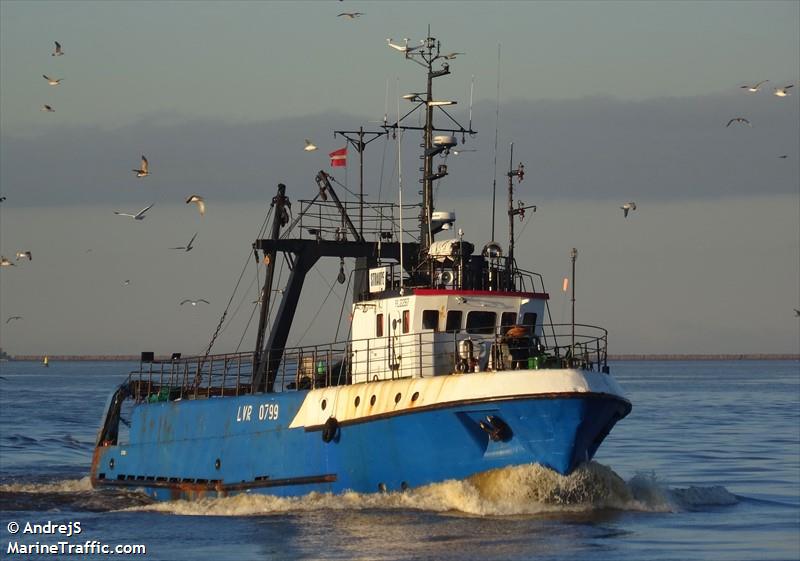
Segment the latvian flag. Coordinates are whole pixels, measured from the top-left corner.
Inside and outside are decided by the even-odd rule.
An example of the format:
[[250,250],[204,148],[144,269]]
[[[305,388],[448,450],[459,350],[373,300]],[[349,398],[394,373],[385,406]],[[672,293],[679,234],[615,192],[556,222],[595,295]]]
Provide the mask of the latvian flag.
[[331,167],[342,167],[346,166],[347,154],[347,146],[342,148],[334,151],[329,154],[331,161],[330,163]]

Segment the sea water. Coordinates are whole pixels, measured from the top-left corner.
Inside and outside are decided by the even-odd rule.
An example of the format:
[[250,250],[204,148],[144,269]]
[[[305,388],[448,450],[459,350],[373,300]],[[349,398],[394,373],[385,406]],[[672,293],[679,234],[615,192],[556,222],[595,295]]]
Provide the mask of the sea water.
[[[313,494],[295,499],[250,495],[192,502],[154,503],[138,492],[92,491],[87,475],[94,441],[108,395],[134,365],[111,362],[52,362],[48,369],[37,363],[0,363],[0,557],[52,560],[55,554],[8,555],[9,544],[100,543],[111,545],[145,545],[147,553],[136,558],[158,560],[364,559],[453,560],[783,560],[800,560],[800,363],[792,361],[672,362],[614,362],[612,370],[634,404],[633,412],[615,427],[592,462],[566,477],[535,465],[510,467],[400,493],[380,494]],[[67,525],[79,523],[81,535],[24,534],[25,523]],[[20,524],[18,534],[9,533],[13,523]],[[105,558],[98,555],[76,555],[85,559]]]

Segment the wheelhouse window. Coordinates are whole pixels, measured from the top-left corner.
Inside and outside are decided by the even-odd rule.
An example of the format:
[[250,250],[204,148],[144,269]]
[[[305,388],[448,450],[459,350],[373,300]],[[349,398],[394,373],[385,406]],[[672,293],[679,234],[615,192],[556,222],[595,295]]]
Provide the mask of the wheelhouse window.
[[516,323],[517,316],[516,312],[503,312],[501,316],[501,329],[500,331],[501,335],[505,335],[508,330]]
[[535,327],[537,319],[537,313],[525,313],[523,316],[523,323],[522,321],[523,326],[529,327],[532,329]]
[[422,329],[429,329],[438,330],[438,324],[439,314],[437,310],[424,310],[422,316]]
[[381,337],[383,336],[384,326],[384,314],[377,314],[376,319],[376,337]]
[[496,312],[476,311],[467,313],[466,330],[469,334],[493,334],[496,323]]
[[448,332],[455,332],[461,330],[462,320],[462,310],[450,310],[447,314],[446,321],[446,325],[445,330]]
[[410,310],[404,310],[402,316],[402,333],[405,334],[410,332]]

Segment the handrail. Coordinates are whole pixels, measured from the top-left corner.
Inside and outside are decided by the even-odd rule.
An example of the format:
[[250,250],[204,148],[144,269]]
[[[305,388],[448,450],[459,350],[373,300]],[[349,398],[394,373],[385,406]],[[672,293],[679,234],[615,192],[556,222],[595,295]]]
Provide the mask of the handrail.
[[[508,337],[509,326],[490,328],[486,331],[469,333],[463,329],[445,332],[429,331],[388,337],[342,341],[319,345],[283,348],[275,386],[280,392],[364,382],[379,379],[423,377],[473,371],[493,371],[513,369],[531,369],[574,368],[607,372],[607,331],[597,326],[575,323],[575,347],[571,345],[571,324],[536,324],[534,333],[539,334]],[[129,392],[135,401],[172,401],[180,399],[208,399],[225,396],[236,396],[252,393],[253,353],[226,353],[140,363],[139,368],[129,374]],[[472,353],[468,358],[460,347],[461,342],[471,340]]]

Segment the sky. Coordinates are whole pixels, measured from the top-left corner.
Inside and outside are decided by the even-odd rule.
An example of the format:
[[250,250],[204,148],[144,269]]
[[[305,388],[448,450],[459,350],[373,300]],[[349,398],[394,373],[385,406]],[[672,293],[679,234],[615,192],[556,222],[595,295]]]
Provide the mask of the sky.
[[[450,61],[452,75],[435,80],[436,97],[459,101],[451,113],[466,126],[471,116],[477,136],[464,138],[464,152],[446,157],[450,173],[437,187],[437,209],[454,210],[467,238],[480,247],[492,238],[488,209],[495,175],[503,194],[510,142],[528,172],[515,197],[539,208],[518,226],[517,260],[545,277],[555,322],[568,320],[568,300],[559,290],[572,247],[578,247],[577,320],[609,328],[611,353],[800,353],[800,243],[800,91],[782,99],[773,90],[800,80],[800,2],[140,2],[0,2],[0,194],[0,252],[13,260],[16,250],[31,250],[34,260],[0,269],[0,347],[12,354],[137,354],[140,350],[204,352],[244,267],[243,292],[235,296],[214,351],[252,350],[254,329],[246,330],[256,295],[256,269],[249,251],[279,181],[287,184],[292,201],[314,196],[316,170],[324,169],[357,190],[357,168],[328,168],[327,152],[344,145],[332,130],[374,129],[385,116],[396,118],[400,95],[425,88],[422,70],[386,45],[386,38],[422,40],[429,26],[445,52],[465,53]],[[332,284],[339,264],[333,262],[310,276],[289,343],[326,342],[335,331],[345,289]],[[395,201],[397,189],[396,141],[380,139],[365,151],[365,191],[370,200]],[[401,166],[406,198],[416,192],[418,137],[403,138]],[[193,192],[206,197],[209,212],[203,217],[182,201]],[[112,211],[134,212],[155,202],[144,222],[115,216]],[[153,175],[139,180],[131,173],[145,153]],[[184,244],[196,232],[196,250],[183,254],[167,248]],[[178,306],[183,298],[206,298],[210,306]],[[634,200],[639,207],[625,220],[619,205]],[[496,238],[504,237],[506,219],[498,210]],[[756,94],[739,87],[769,79]],[[54,40],[62,44],[65,56],[50,57]],[[321,147],[316,153],[302,150],[306,137]],[[41,74],[64,79],[58,87],[48,86]],[[349,10],[365,14],[352,20],[336,16]],[[726,124],[733,117],[746,117],[752,125]]]

